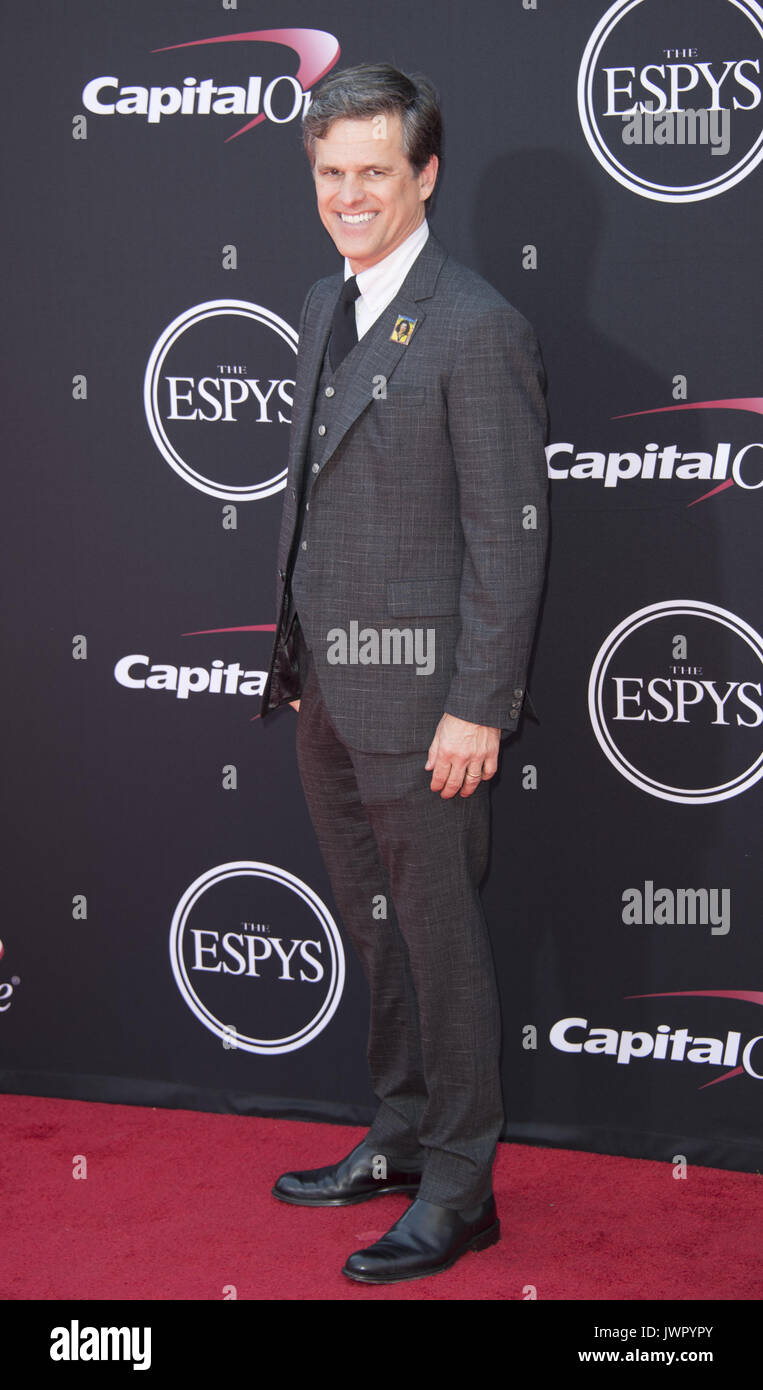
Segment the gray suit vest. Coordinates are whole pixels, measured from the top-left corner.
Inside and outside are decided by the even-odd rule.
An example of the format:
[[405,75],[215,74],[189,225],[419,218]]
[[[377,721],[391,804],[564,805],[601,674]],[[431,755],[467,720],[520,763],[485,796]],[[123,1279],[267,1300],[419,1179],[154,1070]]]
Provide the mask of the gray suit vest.
[[[291,600],[297,611],[305,616],[309,613],[311,582],[310,555],[310,504],[313,486],[320,470],[320,462],[324,449],[324,440],[335,413],[342,399],[342,392],[352,377],[355,361],[355,351],[351,350],[335,372],[331,369],[327,344],[314,402],[307,452],[302,493],[300,500],[295,542],[295,556],[291,584]],[[382,313],[364,336],[363,342],[375,333],[381,333]],[[302,623],[303,636],[309,648],[310,640]]]

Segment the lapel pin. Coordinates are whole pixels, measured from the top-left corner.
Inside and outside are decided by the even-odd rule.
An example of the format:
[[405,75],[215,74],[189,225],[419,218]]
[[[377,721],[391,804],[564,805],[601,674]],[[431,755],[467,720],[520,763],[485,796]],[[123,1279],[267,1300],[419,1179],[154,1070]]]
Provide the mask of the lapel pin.
[[406,345],[410,342],[411,336],[418,320],[402,316],[398,316],[391,334],[390,335],[390,341]]

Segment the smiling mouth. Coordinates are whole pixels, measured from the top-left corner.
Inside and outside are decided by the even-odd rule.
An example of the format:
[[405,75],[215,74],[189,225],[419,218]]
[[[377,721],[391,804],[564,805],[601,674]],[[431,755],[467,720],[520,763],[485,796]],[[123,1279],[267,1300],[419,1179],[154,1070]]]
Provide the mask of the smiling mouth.
[[348,226],[367,224],[377,215],[376,212],[368,212],[359,214],[339,214],[340,218],[344,225],[350,225]]

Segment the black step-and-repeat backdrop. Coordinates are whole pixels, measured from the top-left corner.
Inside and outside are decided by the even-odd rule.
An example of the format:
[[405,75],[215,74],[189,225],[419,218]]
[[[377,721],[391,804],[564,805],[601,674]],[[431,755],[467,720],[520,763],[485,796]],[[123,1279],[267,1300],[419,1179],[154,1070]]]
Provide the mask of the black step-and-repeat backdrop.
[[0,962],[0,1090],[364,1124],[374,1111],[365,1062],[366,984],[345,939],[303,800],[296,764],[294,711],[257,718],[274,623],[276,544],[283,496],[299,313],[307,287],[340,263],[317,217],[299,120],[316,82],[335,67],[382,59],[429,74],[442,94],[447,146],[431,225],[452,253],[496,285],[538,328],[550,381],[553,536],[548,586],[530,687],[539,717],[506,745],[493,793],[493,850],[484,896],[503,999],[506,1138],[756,1171],[763,1058],[759,820],[763,766],[759,559],[763,445],[760,294],[763,8],[752,0],[384,0],[271,0],[41,0],[7,10],[4,97],[5,493],[6,884]]

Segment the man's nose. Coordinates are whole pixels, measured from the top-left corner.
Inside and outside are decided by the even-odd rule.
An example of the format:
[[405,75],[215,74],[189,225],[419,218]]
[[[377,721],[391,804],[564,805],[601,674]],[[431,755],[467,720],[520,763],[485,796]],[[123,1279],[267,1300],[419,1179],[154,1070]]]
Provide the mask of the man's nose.
[[347,172],[342,179],[339,190],[339,202],[348,207],[361,203],[365,195],[362,179],[357,175]]

